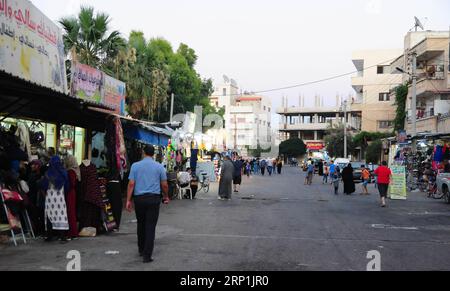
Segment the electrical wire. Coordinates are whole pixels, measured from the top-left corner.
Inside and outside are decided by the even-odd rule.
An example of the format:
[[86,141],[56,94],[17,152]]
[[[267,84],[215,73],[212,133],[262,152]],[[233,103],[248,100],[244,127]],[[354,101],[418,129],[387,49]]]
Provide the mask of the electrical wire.
[[[298,84],[289,86],[275,88],[271,89],[255,91],[252,91],[251,94],[259,94],[272,92],[279,91],[296,88],[307,86],[315,84],[321,83],[332,80],[341,78],[347,76],[352,75],[359,72],[363,72],[374,67],[376,67],[390,62],[398,58],[399,57],[395,57],[395,58],[390,59],[368,67],[363,68],[362,70],[358,70],[329,77],[325,78]],[[237,93],[236,94],[220,95],[213,95],[210,97],[225,97],[240,96],[243,94]]]

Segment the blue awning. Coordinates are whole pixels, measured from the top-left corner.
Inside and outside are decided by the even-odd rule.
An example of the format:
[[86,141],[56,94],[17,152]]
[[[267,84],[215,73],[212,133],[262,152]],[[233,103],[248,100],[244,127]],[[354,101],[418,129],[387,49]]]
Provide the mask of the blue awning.
[[167,146],[170,138],[165,132],[166,131],[161,131],[156,128],[151,127],[147,126],[143,126],[137,123],[123,122],[123,125],[122,125],[125,138],[135,140],[145,144],[159,146]]

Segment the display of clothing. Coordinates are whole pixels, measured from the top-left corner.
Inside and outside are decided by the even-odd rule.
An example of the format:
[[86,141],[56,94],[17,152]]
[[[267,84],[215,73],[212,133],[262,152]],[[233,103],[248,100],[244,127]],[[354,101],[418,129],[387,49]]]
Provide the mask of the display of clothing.
[[31,156],[32,156],[31,152],[30,135],[29,130],[26,124],[22,123],[19,123],[18,126],[17,130],[15,134],[19,139],[19,143],[20,149],[26,153],[27,155],[28,161],[31,161]]
[[77,180],[77,174],[75,170],[72,169],[68,171],[69,183],[69,189],[67,193],[66,192],[67,211],[69,227],[69,231],[68,236],[73,238],[78,236],[77,213],[76,203],[77,199],[76,194],[77,194],[76,190],[78,178]]
[[199,150],[197,149],[193,149],[191,150],[190,167],[192,172],[195,173],[196,173],[197,164],[198,158],[198,154]]
[[99,181],[97,177],[97,170],[95,166],[91,162],[88,166],[84,162],[80,166],[81,179],[80,186],[80,208],[79,221],[80,223],[79,228],[81,229],[85,227],[93,227],[100,231],[101,228],[101,208],[104,207],[104,203],[101,194]]
[[433,161],[438,162],[442,162],[443,160],[443,147],[440,145],[436,145],[434,151],[434,156]]

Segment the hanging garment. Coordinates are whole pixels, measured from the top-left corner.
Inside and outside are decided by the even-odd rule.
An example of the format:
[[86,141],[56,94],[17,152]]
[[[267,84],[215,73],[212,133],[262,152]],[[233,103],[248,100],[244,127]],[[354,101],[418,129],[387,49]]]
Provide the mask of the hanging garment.
[[69,230],[69,225],[68,220],[67,209],[64,192],[64,187],[56,189],[52,183],[47,191],[45,203],[45,208],[46,228],[48,231],[47,218],[50,222],[53,230]]
[[438,162],[442,162],[443,158],[443,147],[440,145],[436,145],[435,150],[434,157],[434,161]]
[[29,130],[26,124],[22,123],[19,123],[18,126],[17,130],[15,134],[19,139],[19,141],[20,149],[26,153],[27,155],[28,161],[32,161],[31,160],[32,155],[31,152],[30,135]]
[[67,210],[69,227],[69,231],[68,236],[72,238],[76,237],[78,236],[77,213],[76,203],[77,199],[76,191],[77,181],[77,174],[75,170],[72,169],[68,171],[69,183],[69,190],[68,190],[66,199],[67,203]]
[[101,210],[104,204],[101,194],[99,181],[97,177],[97,169],[92,163],[88,166],[81,164],[80,167],[81,178],[80,187],[80,202],[81,200],[79,219],[80,224],[79,228],[81,229],[85,227],[95,227],[99,232],[101,228]]
[[193,173],[197,173],[196,172],[198,157],[198,149],[192,149],[191,151],[190,166]]
[[126,149],[121,122],[119,118],[115,118],[114,123],[115,123],[116,137],[116,160],[117,168],[120,174],[121,179],[123,179],[124,173],[127,169],[128,168],[126,155]]

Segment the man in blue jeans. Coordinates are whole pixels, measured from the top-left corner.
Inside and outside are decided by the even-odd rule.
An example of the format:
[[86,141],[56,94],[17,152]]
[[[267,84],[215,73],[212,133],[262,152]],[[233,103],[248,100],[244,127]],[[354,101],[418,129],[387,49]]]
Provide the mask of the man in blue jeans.
[[129,177],[129,183],[128,187],[126,208],[130,213],[132,210],[132,201],[134,200],[136,215],[138,224],[137,229],[139,254],[143,257],[143,263],[149,263],[153,261],[152,257],[154,246],[155,234],[156,226],[158,221],[161,202],[161,192],[163,196],[164,205],[169,203],[167,176],[164,167],[153,159],[155,150],[153,146],[145,146],[144,153],[145,156],[143,160],[132,165]]

